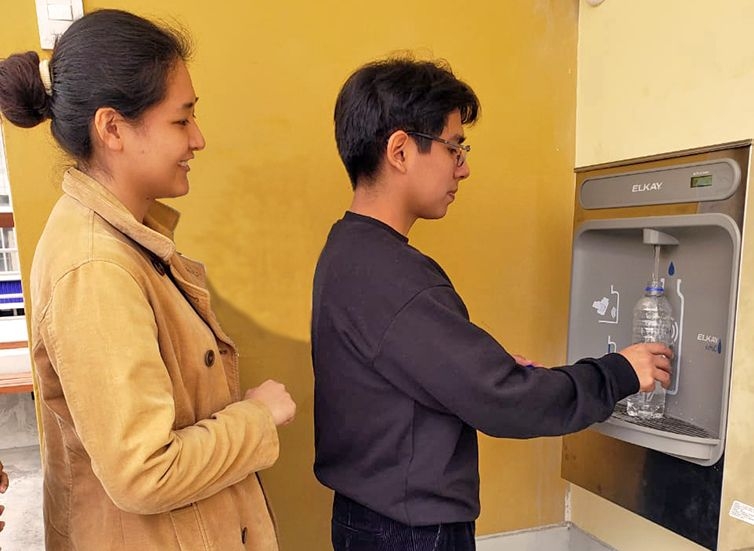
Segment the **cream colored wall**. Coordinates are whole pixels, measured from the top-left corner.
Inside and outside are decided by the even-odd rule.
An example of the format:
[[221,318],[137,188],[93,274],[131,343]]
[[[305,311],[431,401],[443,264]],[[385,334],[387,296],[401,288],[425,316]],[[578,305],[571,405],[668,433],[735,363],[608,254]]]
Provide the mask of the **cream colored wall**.
[[[350,189],[334,145],[331,119],[335,94],[350,71],[367,61],[404,48],[450,60],[457,74],[472,84],[483,102],[482,122],[468,132],[472,173],[444,221],[418,224],[411,240],[444,265],[467,302],[474,319],[512,349],[554,365],[564,359],[574,149],[577,0],[488,0],[467,4],[445,0],[417,0],[395,4],[330,0],[262,3],[239,0],[214,2],[131,0],[91,1],[84,1],[86,11],[108,4],[155,17],[174,17],[192,32],[197,51],[191,69],[199,97],[198,117],[209,145],[192,164],[190,196],[174,202],[184,214],[176,236],[180,251],[206,262],[214,289],[217,313],[242,350],[243,383],[250,386],[272,376],[288,383],[301,408],[296,422],[282,430],[281,460],[263,476],[278,516],[285,549],[311,551],[328,549],[329,494],[312,477],[312,383],[308,336],[312,270],[328,230],[349,204]],[[483,513],[477,527],[480,534],[562,522],[565,486],[559,475],[559,440],[509,441],[481,438],[481,461]],[[28,275],[32,252],[50,207],[58,194],[58,176],[66,162],[51,144],[46,127],[25,131],[5,126],[24,277]],[[0,55],[38,47],[34,2],[3,2]]]
[[[754,23],[754,4],[748,0],[707,1],[703,0],[607,0],[595,9],[582,1],[579,20],[576,166],[587,165],[754,137],[754,115],[749,98],[754,94],[754,50],[749,39]],[[737,322],[739,338],[734,354],[719,550],[754,549],[754,526],[728,516],[733,499],[754,506],[754,479],[751,475],[751,458],[754,453],[754,423],[750,414],[754,401],[754,341],[747,337],[754,332],[754,247],[745,245]],[[572,487],[572,520],[622,551],[644,551],[654,549],[686,551],[701,549],[692,543],[580,489]],[[749,204],[745,224],[745,243],[754,226],[754,214]]]

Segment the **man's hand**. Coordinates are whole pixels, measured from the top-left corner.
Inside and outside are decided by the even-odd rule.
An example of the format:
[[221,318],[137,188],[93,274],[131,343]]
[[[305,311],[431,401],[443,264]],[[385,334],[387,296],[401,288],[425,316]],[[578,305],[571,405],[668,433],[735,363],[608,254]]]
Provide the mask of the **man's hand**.
[[641,391],[650,392],[655,388],[655,381],[659,382],[665,389],[669,386],[671,378],[671,360],[673,356],[673,351],[665,345],[660,343],[640,343],[629,346],[618,352],[629,361],[635,371],[639,381]]

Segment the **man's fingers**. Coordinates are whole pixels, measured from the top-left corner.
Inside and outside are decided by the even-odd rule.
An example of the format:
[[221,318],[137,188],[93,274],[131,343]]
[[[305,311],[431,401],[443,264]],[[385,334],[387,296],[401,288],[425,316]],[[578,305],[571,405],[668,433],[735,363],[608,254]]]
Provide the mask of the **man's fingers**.
[[655,379],[660,383],[663,388],[668,388],[671,382],[671,378],[670,374],[666,371],[661,370],[657,370],[655,374]]
[[663,355],[655,356],[655,364],[658,369],[669,372],[671,369],[671,359]]
[[673,358],[674,354],[671,348],[661,343],[645,343],[647,350],[653,354],[658,355],[663,355],[669,358]]

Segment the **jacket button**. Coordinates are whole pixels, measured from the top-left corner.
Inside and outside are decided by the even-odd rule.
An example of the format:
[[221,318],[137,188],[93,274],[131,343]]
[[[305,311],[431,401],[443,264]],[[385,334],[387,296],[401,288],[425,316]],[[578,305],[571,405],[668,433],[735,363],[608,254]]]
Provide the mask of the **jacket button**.
[[247,527],[243,527],[242,531],[241,532],[241,540],[243,544],[245,544],[247,539]]
[[214,363],[215,359],[215,353],[214,351],[210,349],[205,354],[205,365],[208,367],[212,367]]

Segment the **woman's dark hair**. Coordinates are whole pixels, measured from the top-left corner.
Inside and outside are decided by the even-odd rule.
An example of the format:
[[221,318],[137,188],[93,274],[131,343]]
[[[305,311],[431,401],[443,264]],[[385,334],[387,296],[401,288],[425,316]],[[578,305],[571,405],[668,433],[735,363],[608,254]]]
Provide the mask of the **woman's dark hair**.
[[51,132],[60,146],[77,160],[88,161],[92,153],[90,128],[95,112],[102,107],[112,107],[127,119],[135,121],[150,107],[165,98],[168,76],[177,62],[187,60],[191,53],[190,41],[184,33],[168,28],[162,28],[149,21],[130,13],[118,10],[100,10],[87,15],[73,23],[61,36],[56,44],[49,62],[52,86],[50,95],[46,90],[40,72],[38,55],[34,52],[16,54],[0,61],[0,112],[14,125],[29,128],[51,118]]
[[[479,116],[480,106],[474,91],[466,84],[455,77],[445,61],[418,61],[408,58],[392,58],[367,64],[358,69],[348,78],[337,98],[334,113],[336,141],[339,153],[354,188],[361,177],[370,179],[376,174],[384,155],[384,149],[391,134],[398,130],[418,132],[435,135],[440,134],[446,125],[448,116],[455,110],[460,110],[462,124],[473,124]],[[417,146],[422,153],[429,150],[432,141],[418,137]]]

